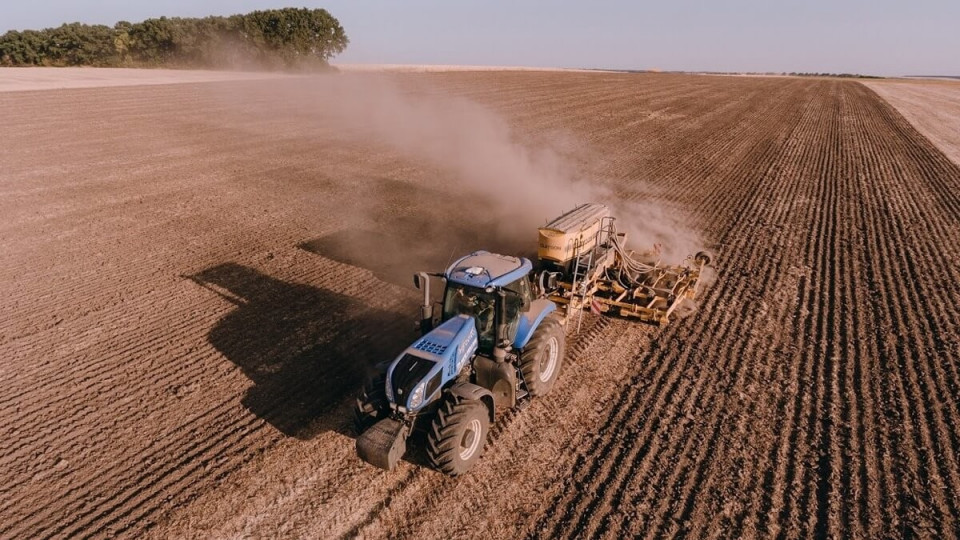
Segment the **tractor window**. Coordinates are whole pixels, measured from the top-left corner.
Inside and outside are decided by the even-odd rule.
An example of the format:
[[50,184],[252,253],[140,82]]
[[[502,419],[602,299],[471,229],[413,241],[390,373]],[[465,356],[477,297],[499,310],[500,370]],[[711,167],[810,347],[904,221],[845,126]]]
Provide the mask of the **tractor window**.
[[443,321],[447,320],[461,314],[473,317],[476,322],[479,340],[479,349],[487,351],[492,350],[495,336],[494,320],[495,302],[495,294],[485,292],[484,290],[452,283],[448,283],[444,296],[443,311]]
[[507,339],[512,342],[516,336],[523,304],[521,296],[513,293],[508,293],[505,298],[506,306],[506,329]]
[[529,304],[533,300],[533,296],[530,281],[526,276],[513,282],[506,287],[520,294],[521,303]]
[[[493,349],[496,331],[495,324],[496,292],[487,293],[485,290],[452,283],[448,283],[444,296],[443,311],[443,321],[447,320],[461,314],[473,317],[476,323],[479,341],[479,350],[488,352]],[[506,329],[506,338],[512,342],[515,338],[524,304],[524,297],[530,298],[530,285],[528,279],[524,278],[505,287],[511,291],[505,295]]]

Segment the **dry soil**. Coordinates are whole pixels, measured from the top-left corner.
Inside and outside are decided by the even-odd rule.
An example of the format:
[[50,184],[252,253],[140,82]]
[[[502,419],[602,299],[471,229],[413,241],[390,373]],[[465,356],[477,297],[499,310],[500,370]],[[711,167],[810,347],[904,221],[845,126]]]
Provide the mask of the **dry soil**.
[[854,81],[587,73],[462,72],[392,75],[401,91],[463,97],[497,112],[521,141],[560,132],[603,158],[586,166],[621,200],[648,200],[683,211],[716,251],[716,283],[702,294],[698,312],[661,329],[587,314],[579,334],[569,336],[569,356],[556,390],[522,412],[503,415],[477,469],[455,480],[427,468],[415,450],[393,473],[375,469],[356,458],[349,412],[366,370],[410,343],[417,302],[409,272],[440,268],[452,253],[483,247],[507,251],[535,242],[535,229],[493,236],[491,208],[464,195],[457,175],[387,145],[351,136],[327,121],[331,105],[310,98],[322,80],[314,78],[0,93],[0,411],[0,537],[336,537],[499,538],[748,537],[951,538],[960,535],[960,268],[960,168],[872,90]]

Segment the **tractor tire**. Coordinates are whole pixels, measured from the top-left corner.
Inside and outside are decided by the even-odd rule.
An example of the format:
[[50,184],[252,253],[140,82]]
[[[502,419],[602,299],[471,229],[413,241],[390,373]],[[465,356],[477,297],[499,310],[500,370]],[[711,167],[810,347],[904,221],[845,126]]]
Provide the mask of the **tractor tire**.
[[368,380],[357,399],[354,411],[354,426],[356,434],[360,434],[386,416],[388,408],[388,404],[385,392],[386,377],[383,373]]
[[450,476],[458,476],[470,470],[480,458],[483,452],[489,430],[489,409],[482,401],[464,399],[449,394],[442,402],[433,421],[427,437],[427,454],[432,466]]
[[550,392],[558,377],[563,362],[565,351],[565,337],[562,325],[558,316],[549,315],[541,323],[520,355],[520,367],[527,389],[531,396],[543,396]]

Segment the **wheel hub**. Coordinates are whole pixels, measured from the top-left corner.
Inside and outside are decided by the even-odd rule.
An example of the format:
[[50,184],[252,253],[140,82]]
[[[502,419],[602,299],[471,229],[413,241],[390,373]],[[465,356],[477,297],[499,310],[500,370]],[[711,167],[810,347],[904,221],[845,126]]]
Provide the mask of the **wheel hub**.
[[556,337],[551,337],[547,344],[546,350],[541,360],[540,368],[538,377],[541,382],[548,382],[552,377],[556,369],[559,349],[559,345]]
[[460,442],[460,450],[459,455],[462,460],[468,460],[476,452],[481,440],[480,434],[482,427],[479,420],[474,419],[467,425]]

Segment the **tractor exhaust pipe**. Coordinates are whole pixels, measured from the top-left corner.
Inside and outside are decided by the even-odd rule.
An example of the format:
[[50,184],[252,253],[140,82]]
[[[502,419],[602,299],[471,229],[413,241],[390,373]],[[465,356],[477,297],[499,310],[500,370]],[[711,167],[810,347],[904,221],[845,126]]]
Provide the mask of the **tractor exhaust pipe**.
[[414,283],[417,288],[423,291],[423,302],[420,309],[420,330],[424,336],[433,329],[433,306],[431,302],[429,278],[428,274],[424,272],[414,273]]
[[501,363],[505,362],[507,353],[510,346],[507,334],[507,324],[506,303],[507,293],[502,289],[497,289],[496,293],[497,295],[496,309],[494,314],[495,318],[495,336],[494,359],[497,363]]

